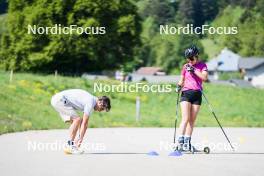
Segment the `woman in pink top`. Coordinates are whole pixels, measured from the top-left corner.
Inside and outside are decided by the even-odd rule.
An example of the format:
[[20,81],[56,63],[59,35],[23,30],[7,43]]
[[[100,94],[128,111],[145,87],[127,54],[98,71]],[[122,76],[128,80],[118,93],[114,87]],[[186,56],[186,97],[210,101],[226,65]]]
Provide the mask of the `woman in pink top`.
[[178,147],[179,150],[191,150],[191,137],[194,125],[197,115],[199,111],[202,100],[202,82],[207,80],[208,75],[207,68],[206,64],[200,61],[198,57],[199,52],[196,46],[193,46],[185,50],[185,56],[188,62],[183,66],[181,74],[181,78],[178,84],[177,89],[178,91],[182,90],[180,104],[181,105],[182,119],[179,129],[179,133],[180,135],[178,139],[179,146]]

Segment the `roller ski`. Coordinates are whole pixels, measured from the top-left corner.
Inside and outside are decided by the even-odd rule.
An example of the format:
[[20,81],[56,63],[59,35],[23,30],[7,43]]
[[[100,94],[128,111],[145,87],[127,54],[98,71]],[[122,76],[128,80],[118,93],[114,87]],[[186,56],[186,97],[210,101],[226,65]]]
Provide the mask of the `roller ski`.
[[192,145],[191,144],[191,138],[189,137],[180,137],[178,140],[178,144],[175,148],[176,153],[177,152],[186,153],[193,153],[191,154],[198,153],[203,153],[208,154],[210,153],[210,149],[209,147],[205,147],[201,150],[197,149]]
[[179,145],[175,147],[175,152],[186,153],[192,153],[190,154],[200,153],[209,154],[210,152],[210,148],[208,147],[204,147],[202,150],[198,149],[191,145],[187,147],[184,147],[183,145]]

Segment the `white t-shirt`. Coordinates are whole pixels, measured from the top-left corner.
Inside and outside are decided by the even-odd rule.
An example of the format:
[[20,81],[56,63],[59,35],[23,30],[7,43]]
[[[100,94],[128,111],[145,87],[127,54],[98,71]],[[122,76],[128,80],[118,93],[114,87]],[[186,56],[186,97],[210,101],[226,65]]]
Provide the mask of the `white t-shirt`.
[[71,106],[77,110],[81,111],[86,115],[90,116],[93,111],[96,104],[97,99],[98,98],[92,95],[88,92],[84,90],[80,89],[68,89],[70,90],[66,90],[59,93],[60,94],[68,100],[70,106]]

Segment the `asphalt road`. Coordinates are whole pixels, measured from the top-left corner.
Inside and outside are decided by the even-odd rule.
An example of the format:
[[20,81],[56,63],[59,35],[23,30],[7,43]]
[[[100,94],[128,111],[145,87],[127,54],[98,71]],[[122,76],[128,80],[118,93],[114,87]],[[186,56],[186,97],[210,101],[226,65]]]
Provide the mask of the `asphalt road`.
[[[197,146],[210,146],[211,150],[211,154],[184,154],[181,156],[167,156],[172,151],[173,129],[165,128],[103,128],[101,129],[88,129],[86,139],[84,142],[85,153],[81,155],[67,155],[63,153],[62,146],[67,139],[68,130],[31,131],[18,133],[6,134],[0,136],[0,167],[1,175],[6,176],[43,176],[62,175],[71,176],[75,175],[82,176],[99,176],[103,175],[112,176],[133,176],[137,175],[166,176],[184,175],[201,176],[211,175],[218,176],[236,175],[243,176],[264,175],[263,165],[264,161],[264,128],[227,128],[226,131],[237,150],[233,153],[229,147],[219,128],[196,128],[193,137],[193,143]],[[150,156],[146,154],[152,151],[158,152],[159,156]]]

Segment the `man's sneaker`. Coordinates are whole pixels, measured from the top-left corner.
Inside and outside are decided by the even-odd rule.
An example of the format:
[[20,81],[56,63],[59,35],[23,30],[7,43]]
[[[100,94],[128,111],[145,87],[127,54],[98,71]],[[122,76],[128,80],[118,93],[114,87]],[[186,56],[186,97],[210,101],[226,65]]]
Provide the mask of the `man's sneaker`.
[[68,145],[64,148],[64,153],[67,154],[80,154],[84,153],[84,151],[80,149],[77,149],[79,148],[74,145],[72,144],[74,143],[69,143],[68,141]]
[[85,152],[83,150],[79,150],[76,146],[68,146],[64,149],[64,153],[67,154],[81,154]]

